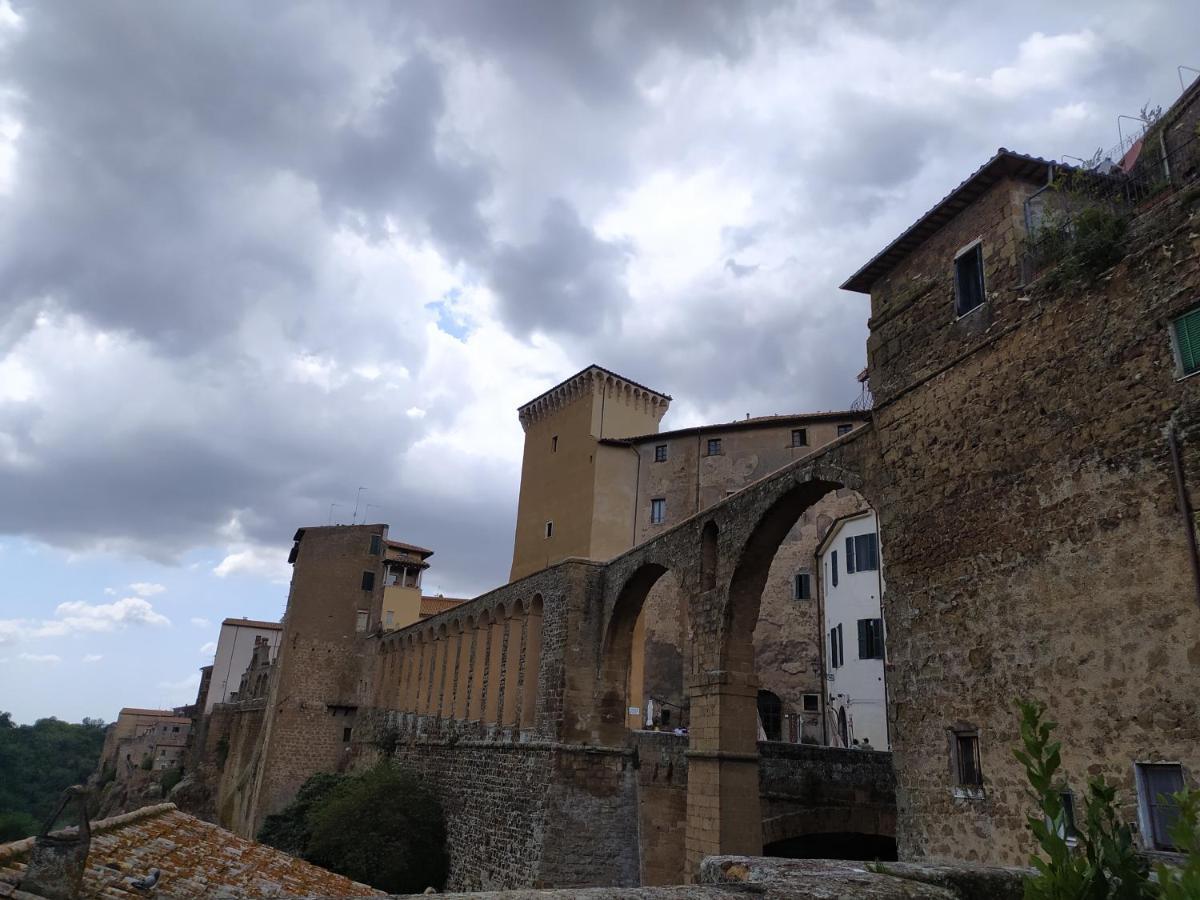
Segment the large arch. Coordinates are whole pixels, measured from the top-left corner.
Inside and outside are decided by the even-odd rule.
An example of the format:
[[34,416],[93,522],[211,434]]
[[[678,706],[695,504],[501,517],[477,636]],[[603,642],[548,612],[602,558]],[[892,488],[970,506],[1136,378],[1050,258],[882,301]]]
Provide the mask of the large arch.
[[625,579],[605,620],[597,665],[597,710],[599,722],[599,736],[602,743],[613,746],[622,743],[626,740],[629,703],[630,683],[636,629],[642,609],[652,588],[669,569],[660,562],[646,562],[638,567]]

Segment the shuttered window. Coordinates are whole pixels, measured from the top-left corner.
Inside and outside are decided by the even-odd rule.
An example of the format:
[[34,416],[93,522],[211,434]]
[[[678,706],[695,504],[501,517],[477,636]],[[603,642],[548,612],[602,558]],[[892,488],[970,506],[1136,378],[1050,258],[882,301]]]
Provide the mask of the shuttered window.
[[859,659],[883,659],[883,641],[882,620],[877,618],[858,620],[858,631]]
[[838,584],[838,555],[836,550],[831,552],[831,568],[832,586],[836,587]]
[[1182,766],[1174,763],[1157,764],[1138,764],[1138,787],[1148,820],[1150,842],[1155,850],[1177,850],[1170,832],[1181,812],[1173,795],[1184,788]]
[[830,631],[830,668],[840,668],[844,663],[842,626],[840,624]]
[[1181,375],[1189,375],[1200,370],[1200,308],[1196,308],[1175,320],[1173,324],[1175,343],[1180,367]]
[[870,571],[878,569],[878,559],[877,536],[873,533],[845,538],[846,574],[864,571]]

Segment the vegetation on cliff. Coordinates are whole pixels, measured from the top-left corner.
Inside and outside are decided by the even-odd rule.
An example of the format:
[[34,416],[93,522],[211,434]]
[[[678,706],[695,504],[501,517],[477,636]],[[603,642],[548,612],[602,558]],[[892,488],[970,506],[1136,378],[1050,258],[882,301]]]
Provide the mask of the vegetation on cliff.
[[72,724],[52,718],[40,719],[32,725],[16,725],[8,712],[0,712],[0,843],[33,835],[51,813],[65,788],[86,781],[96,768],[104,740],[104,724],[101,720],[85,718],[81,724]]
[[278,814],[268,816],[257,838],[262,842],[353,879],[391,893],[419,893],[428,887],[443,888],[448,868],[445,825],[440,803],[420,782],[386,761],[369,770],[351,775],[316,774],[306,782],[290,805]]

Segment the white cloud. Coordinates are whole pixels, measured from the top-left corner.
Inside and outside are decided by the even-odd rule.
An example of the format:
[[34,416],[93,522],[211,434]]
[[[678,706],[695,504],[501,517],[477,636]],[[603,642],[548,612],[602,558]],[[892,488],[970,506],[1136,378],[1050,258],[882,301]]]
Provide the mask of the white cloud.
[[18,659],[36,663],[55,664],[61,662],[61,657],[54,654],[36,654],[23,652],[18,655]]
[[81,662],[86,663],[93,663],[101,661],[104,658],[102,654],[86,654],[82,657]]
[[55,618],[42,620],[18,619],[0,620],[0,644],[14,642],[19,640],[57,637],[84,632],[109,632],[131,626],[170,626],[170,620],[154,610],[149,602],[141,598],[130,597],[106,604],[91,604],[81,601],[70,601],[58,604],[55,611]]
[[213,570],[214,574],[222,578],[234,575],[243,575],[267,579],[274,583],[283,584],[290,580],[291,568],[286,562],[286,551],[279,548],[258,545],[243,548],[224,557]]
[[162,593],[167,590],[164,585],[156,583],[137,582],[130,585],[131,590],[140,597],[148,597]]
[[206,643],[199,648],[199,654],[203,656],[209,656],[215,653],[217,646],[217,642],[211,641]]
[[201,617],[193,617],[189,619],[190,624],[198,628],[206,629],[211,627],[211,623],[208,619]]

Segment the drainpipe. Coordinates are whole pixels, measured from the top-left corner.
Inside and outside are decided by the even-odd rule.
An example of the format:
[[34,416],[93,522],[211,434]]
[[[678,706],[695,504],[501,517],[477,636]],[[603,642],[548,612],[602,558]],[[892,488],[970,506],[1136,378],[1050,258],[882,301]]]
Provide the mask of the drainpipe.
[[1171,456],[1177,492],[1177,500],[1180,511],[1183,516],[1194,583],[1196,588],[1198,605],[1200,605],[1200,551],[1198,551],[1192,509],[1186,487],[1180,449],[1174,425],[1170,424],[1167,429],[1167,439]]

